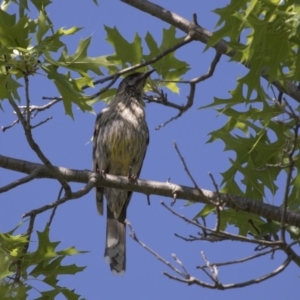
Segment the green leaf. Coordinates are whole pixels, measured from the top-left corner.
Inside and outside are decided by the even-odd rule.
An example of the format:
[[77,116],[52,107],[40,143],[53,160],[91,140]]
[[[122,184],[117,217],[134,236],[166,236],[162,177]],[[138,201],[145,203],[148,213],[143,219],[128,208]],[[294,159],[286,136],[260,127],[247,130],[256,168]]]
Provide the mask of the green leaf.
[[216,207],[214,205],[206,204],[199,213],[197,213],[195,217],[192,218],[195,219],[202,217],[205,217],[210,214],[210,213],[215,211]]
[[251,224],[251,223],[255,224],[255,227],[259,227],[263,222],[257,215],[254,215],[246,212],[233,210],[234,209],[227,209],[222,211],[221,212],[221,229],[224,230],[227,226],[228,225],[232,225],[236,226],[239,230],[238,234],[244,236],[245,236],[249,233],[252,233],[253,235],[257,235],[257,231],[255,229]]
[[58,296],[60,292],[58,289],[52,289],[52,290],[40,292],[40,293],[42,296],[35,299],[36,300],[45,300],[43,299],[51,300],[55,300],[56,298],[56,296]]
[[260,232],[259,233],[258,238],[262,238],[266,235],[269,234],[273,234],[277,233],[280,229],[280,224],[276,222],[267,222],[269,223],[264,223],[258,226]]
[[[63,257],[82,253],[86,253],[86,251],[79,251],[72,247],[57,251],[56,248],[60,242],[51,242],[49,236],[50,230],[48,226],[41,232],[37,231],[38,239],[38,246],[37,250],[31,253],[26,253],[24,262],[23,266],[27,267],[31,265],[40,265],[31,272],[37,272],[41,267],[47,270],[46,266],[52,265],[57,267],[61,260],[57,258],[62,255]],[[68,270],[76,271],[77,272],[82,270],[82,267],[75,267],[72,265],[68,266]]]
[[40,15],[38,22],[38,26],[39,30],[37,33],[36,38],[38,42],[33,48],[33,51],[42,52],[46,57],[46,61],[50,60],[49,61],[54,64],[57,64],[56,60],[51,58],[51,55],[47,52],[57,52],[60,48],[65,47],[66,47],[65,44],[59,39],[62,37],[74,34],[81,30],[81,28],[76,27],[72,27],[68,29],[61,28],[58,30],[53,34],[47,36],[46,35],[44,39],[42,39],[48,27],[51,28],[51,24],[47,25],[43,15],[42,16]]
[[62,294],[66,297],[64,298],[70,300],[75,300],[82,299],[79,295],[74,292],[74,290],[70,290],[66,288],[62,287],[58,287],[54,289],[49,291],[41,292],[42,297],[37,298],[34,300],[46,300],[44,299],[50,300],[54,299],[53,300],[57,299],[56,296],[60,295],[58,294]]
[[28,242],[26,236],[22,235],[14,235],[15,230],[16,230],[24,223],[20,223],[12,230],[6,233],[0,233],[0,280],[14,273],[13,266],[12,268],[12,263],[18,259],[22,254],[23,249],[24,245]]
[[[155,68],[157,73],[162,76],[162,79],[167,80],[180,80],[183,75],[190,69],[188,63],[180,60],[175,57],[175,52],[171,52],[160,60],[152,64],[152,67]],[[147,61],[157,56],[166,50],[182,41],[183,41],[184,37],[176,38],[176,29],[173,25],[168,29],[163,29],[163,33],[162,42],[159,47],[152,35],[148,31],[145,40],[150,51],[149,55],[143,55],[143,59]],[[175,93],[179,93],[179,87],[174,83],[167,83],[162,82],[159,84],[168,88]]]
[[25,259],[23,265],[24,267],[28,267],[30,265],[36,264],[40,262],[44,265],[46,265],[49,260],[57,256],[57,254],[55,250],[57,246],[58,246],[60,242],[51,242],[49,238],[49,233],[50,229],[47,225],[44,230],[44,231],[41,232],[37,231],[38,239],[38,247],[36,251],[32,253],[28,253],[25,255]]
[[[237,13],[239,9],[241,10],[245,9],[248,1],[246,0],[236,0],[230,2],[226,7],[220,8],[213,11],[220,16],[219,20],[216,25],[217,26],[223,25],[221,28],[214,32],[210,39],[208,41],[205,50],[208,48],[213,46],[222,39],[226,37],[231,38],[229,43],[235,43],[239,41],[240,33],[244,27],[243,21],[238,17]],[[236,2],[239,1],[239,3]]]
[[[106,91],[102,94],[101,94],[99,98],[101,99],[108,104],[111,103],[111,102],[114,98],[116,94],[117,89],[116,88],[112,88]],[[95,103],[99,101],[97,97],[96,99],[93,99],[87,102],[89,105],[93,105]]]
[[119,32],[116,27],[112,28],[105,26],[104,27],[107,33],[107,37],[106,39],[114,48],[115,54],[107,56],[107,60],[117,65],[121,65],[123,69],[130,65],[134,65],[142,62],[142,52],[141,39],[138,34],[136,34],[132,43],[127,42],[125,38]]
[[[14,273],[10,268],[10,266],[13,260],[11,258],[4,250],[2,250],[3,245],[2,247],[1,245],[0,250],[0,281],[4,278],[8,276],[13,274]],[[1,291],[1,286],[0,289]]]
[[22,284],[12,284],[11,282],[7,282],[1,281],[0,284],[0,291],[1,299],[9,300],[13,300],[17,299],[20,300],[24,300],[29,299],[28,296],[28,292],[31,288],[30,286]]
[[62,266],[61,263],[65,256],[68,255],[78,254],[79,252],[77,250],[73,252],[75,253],[71,253],[62,255],[62,253],[57,253],[57,255],[61,255],[63,256],[58,256],[48,262],[46,260],[46,263],[42,261],[38,264],[37,263],[36,267],[28,274],[36,278],[42,275],[46,277],[42,280],[46,283],[54,287],[55,287],[58,282],[57,276],[69,274],[70,275],[74,275],[79,272],[83,271],[86,267],[79,267],[74,264],[70,265]]
[[53,81],[62,97],[66,114],[67,114],[73,117],[72,108],[72,103],[78,105],[82,111],[89,110],[87,111],[92,111],[92,107],[88,104],[88,100],[90,100],[90,97],[83,95],[79,84],[78,86],[78,81],[72,79],[69,73],[64,75],[57,72],[57,68],[49,66],[50,67],[42,66],[43,70],[46,72],[49,79],[53,80]]
[[[27,49],[30,43],[30,39],[29,34],[31,31],[33,22],[26,16],[21,17],[16,23],[16,19],[15,15],[11,15],[0,9],[0,43],[7,47],[18,47],[22,48]],[[28,25],[31,23],[31,26]]]
[[12,101],[14,101],[14,99],[19,100],[20,100],[20,98],[17,89],[23,85],[20,84],[9,75],[6,75],[0,74],[0,99],[5,100],[3,99],[8,99]]
[[294,226],[287,226],[287,229],[291,236],[291,238],[297,240],[295,239],[299,239],[300,235],[300,229],[298,227]]
[[[65,47],[63,51],[61,56],[57,61],[56,65],[64,67],[70,70],[74,70],[83,76],[87,76],[87,71],[91,71],[98,75],[102,75],[102,71],[101,73],[100,68],[102,66],[108,67],[107,66],[111,65],[106,59],[106,57],[97,57],[93,58],[87,56],[87,51],[91,41],[91,38],[89,38],[80,41],[78,47],[73,55],[69,56]],[[52,59],[51,62],[53,64],[56,62]]]
[[50,0],[30,0],[31,3],[35,6],[38,11],[44,11],[45,8],[52,3]]
[[42,43],[42,39],[47,32],[48,32],[51,27],[51,25],[47,23],[47,18],[42,10],[41,12],[40,10],[39,18],[38,16],[37,23],[37,27],[36,36],[37,44],[38,44]]

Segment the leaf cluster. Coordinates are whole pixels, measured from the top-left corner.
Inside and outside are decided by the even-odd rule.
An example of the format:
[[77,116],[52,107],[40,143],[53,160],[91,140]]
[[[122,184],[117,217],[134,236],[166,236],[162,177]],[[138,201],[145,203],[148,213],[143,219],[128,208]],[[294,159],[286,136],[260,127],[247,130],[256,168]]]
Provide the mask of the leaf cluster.
[[[249,67],[247,74],[237,80],[236,86],[230,93],[230,97],[226,99],[215,98],[212,104],[201,108],[215,107],[219,114],[227,117],[224,126],[210,133],[209,143],[220,140],[225,144],[224,150],[230,152],[230,167],[222,173],[222,192],[243,195],[259,201],[268,201],[269,197],[280,204],[284,201],[278,197],[278,188],[277,181],[280,176],[286,176],[292,163],[294,168],[292,179],[288,184],[289,194],[288,207],[293,210],[299,210],[300,204],[299,200],[300,184],[299,166],[298,124],[299,120],[297,116],[300,108],[298,103],[276,94],[270,87],[270,83],[277,79],[284,87],[287,80],[297,83],[299,76],[299,1],[281,1],[231,0],[227,6],[214,10],[219,17],[216,30],[207,44],[207,48],[224,39],[228,42],[229,50],[234,49],[235,53],[231,60],[243,63]],[[233,212],[234,218],[228,218],[228,211],[223,211],[222,220],[227,220],[227,224],[233,224],[240,228],[248,228],[249,232],[253,231],[253,227],[249,225],[248,220],[253,220],[253,216],[245,216],[241,219],[241,211]],[[268,224],[268,220],[254,219],[258,228]],[[268,83],[262,82],[261,73],[268,79]],[[207,212],[207,207],[198,216]],[[247,230],[242,230],[243,234],[247,234]],[[293,154],[291,159],[290,155],[293,147]]]
[[[13,101],[20,100],[18,89],[22,86],[20,79],[43,72],[49,80],[53,82],[62,98],[66,114],[73,117],[72,108],[73,103],[83,111],[92,111],[91,105],[95,102],[83,92],[85,88],[94,88],[94,76],[102,76],[105,72],[113,74],[127,67],[136,65],[151,59],[183,39],[176,37],[176,31],[174,27],[163,30],[163,41],[159,47],[152,35],[148,32],[145,38],[145,42],[149,50],[147,54],[143,53],[142,39],[137,33],[131,43],[126,40],[116,28],[105,27],[107,34],[106,41],[112,45],[115,53],[94,57],[89,57],[88,52],[91,41],[91,37],[79,41],[77,48],[73,54],[69,53],[65,40],[68,36],[76,34],[81,28],[75,26],[67,29],[63,28],[55,29],[45,10],[51,1],[30,1],[38,11],[39,15],[36,19],[31,19],[28,2],[24,0],[19,2],[15,1],[6,1],[6,9],[13,4],[19,4],[19,14],[10,14],[5,9],[0,10],[0,100],[8,99]],[[161,60],[152,64],[162,79],[168,79],[177,80],[189,70],[188,64],[176,58],[174,53],[170,53]],[[110,89],[101,95],[101,99],[107,101],[115,93],[115,89]],[[163,85],[175,92],[180,91],[175,83],[164,83]],[[151,85],[156,85],[152,80]],[[140,70],[145,71],[146,67]]]
[[[28,243],[28,235],[14,235],[15,230],[20,227],[21,223],[19,226],[7,233],[0,233],[0,294],[2,299],[26,299],[29,292],[33,289],[39,293],[40,297],[35,299],[53,299],[60,294],[64,295],[66,299],[79,299],[79,296],[74,291],[59,285],[59,276],[64,275],[74,275],[79,272],[83,271],[86,267],[79,267],[74,264],[64,265],[62,264],[66,256],[71,256],[76,254],[85,253],[84,251],[79,251],[72,247],[58,251],[56,249],[60,242],[51,242],[49,236],[50,230],[48,226],[41,232],[37,231],[38,243],[37,249],[33,251],[24,254],[24,248]],[[40,290],[35,287],[31,283],[37,280],[43,282],[43,286]],[[17,281],[16,274],[21,274]]]

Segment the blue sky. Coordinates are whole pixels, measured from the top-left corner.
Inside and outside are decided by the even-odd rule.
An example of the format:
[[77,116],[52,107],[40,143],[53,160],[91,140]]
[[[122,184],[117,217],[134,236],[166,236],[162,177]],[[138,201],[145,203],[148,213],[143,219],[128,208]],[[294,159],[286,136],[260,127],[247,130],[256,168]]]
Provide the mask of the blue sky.
[[[94,191],[82,198],[68,202],[58,208],[51,229],[51,240],[61,240],[61,249],[74,245],[77,249],[90,251],[89,253],[69,258],[68,262],[87,267],[84,272],[61,278],[61,284],[73,289],[87,299],[175,299],[241,299],[266,299],[266,294],[273,299],[299,299],[299,270],[292,263],[286,271],[274,278],[260,284],[240,289],[224,291],[209,290],[196,286],[189,286],[170,280],[161,274],[169,269],[127,236],[127,271],[124,277],[113,276],[104,261],[105,219],[97,215]],[[206,145],[209,133],[223,125],[225,118],[211,109],[201,110],[196,109],[212,102],[213,97],[227,98],[229,90],[234,88],[238,77],[246,72],[243,66],[228,62],[228,57],[222,57],[214,77],[198,85],[194,106],[184,115],[157,132],[154,128],[178,113],[170,108],[152,104],[146,106],[147,119],[150,131],[150,143],[140,178],[162,182],[170,178],[171,182],[192,186],[173,147],[173,141],[176,141],[198,185],[204,189],[215,190],[207,172],[213,173],[216,182],[221,182],[220,172],[225,171],[229,164],[228,157],[234,157],[232,153],[224,152],[224,145],[221,141]],[[253,246],[230,242],[212,244],[207,242],[187,243],[175,237],[174,232],[184,235],[197,234],[198,229],[171,215],[159,202],[171,203],[171,199],[151,196],[151,207],[147,205],[146,196],[134,193],[128,211],[128,219],[135,229],[138,237],[150,247],[172,263],[171,253],[175,253],[193,276],[210,282],[195,266],[204,263],[200,254],[202,250],[211,263],[237,259],[253,254]],[[148,30],[160,44],[163,28],[169,28],[168,24],[115,0],[109,1],[99,1],[99,8],[91,1],[65,0],[50,5],[48,11],[56,28],[73,26],[84,27],[78,34],[65,40],[71,53],[75,50],[79,40],[92,35],[92,44],[88,55],[95,56],[111,54],[114,49],[105,41],[106,35],[104,25],[117,28],[124,37],[131,41],[137,31],[143,39]],[[90,141],[93,131],[95,115],[83,112],[74,106],[74,120],[65,115],[62,104],[58,104],[39,116],[37,122],[49,116],[54,117],[51,121],[34,130],[34,138],[54,165],[77,169],[91,169],[92,146]],[[23,213],[56,200],[59,189],[58,182],[47,180],[37,180],[0,195],[0,231],[6,231],[14,227],[21,219]],[[212,31],[218,17],[211,11],[216,7],[225,5],[223,1],[173,1],[161,0],[160,5],[190,20],[193,13],[197,13],[200,26]],[[267,257],[242,265],[219,268],[220,279],[224,284],[238,282],[260,276],[278,267],[285,259],[277,253],[274,259]],[[40,161],[27,145],[21,126],[17,125],[0,135],[1,154],[36,162]],[[191,68],[185,78],[189,79],[206,73],[214,54],[213,49],[203,53],[204,45],[195,41],[177,52],[177,57],[190,62]],[[54,86],[41,72],[31,79],[30,91],[32,104],[43,105],[42,96],[58,96]],[[185,207],[184,201],[177,201],[174,207],[175,211],[192,218],[201,208],[201,204]],[[4,101],[4,112],[0,112],[1,127],[9,124],[15,120],[11,107]],[[0,186],[23,176],[20,174],[0,169]],[[169,93],[169,100],[185,104],[188,91],[186,86],[182,86],[179,95]],[[42,231],[48,219],[49,212],[38,216],[35,229]],[[106,105],[99,102],[93,106],[96,114]],[[270,204],[280,202],[280,198],[269,199]],[[36,236],[33,235],[31,248],[35,247]],[[72,187],[75,191],[81,186],[73,183]],[[89,90],[92,95],[101,87],[96,86],[95,91]],[[151,77],[158,78],[154,72]],[[184,35],[178,31],[178,36]]]

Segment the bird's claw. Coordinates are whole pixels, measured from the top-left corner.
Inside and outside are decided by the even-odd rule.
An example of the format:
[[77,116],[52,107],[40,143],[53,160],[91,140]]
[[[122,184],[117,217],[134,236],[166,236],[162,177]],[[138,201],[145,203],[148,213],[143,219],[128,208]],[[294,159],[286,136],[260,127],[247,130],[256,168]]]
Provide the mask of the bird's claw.
[[100,177],[105,178],[106,178],[106,174],[104,170],[101,170],[97,169],[97,173],[98,173]]
[[130,183],[132,183],[136,182],[138,178],[136,174],[128,174],[128,179]]

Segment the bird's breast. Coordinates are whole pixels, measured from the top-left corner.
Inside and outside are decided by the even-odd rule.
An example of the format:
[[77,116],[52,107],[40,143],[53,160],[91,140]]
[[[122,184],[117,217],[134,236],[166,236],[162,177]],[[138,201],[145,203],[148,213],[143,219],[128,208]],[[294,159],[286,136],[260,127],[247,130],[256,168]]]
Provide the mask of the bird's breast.
[[102,135],[103,139],[101,142],[103,144],[110,162],[109,171],[110,174],[121,175],[127,175],[131,166],[132,170],[132,174],[136,174],[139,172],[147,146],[148,136],[148,130],[143,109],[144,108],[136,106],[124,107],[121,104],[118,109],[118,113],[112,118],[110,119],[105,127],[105,133]]

